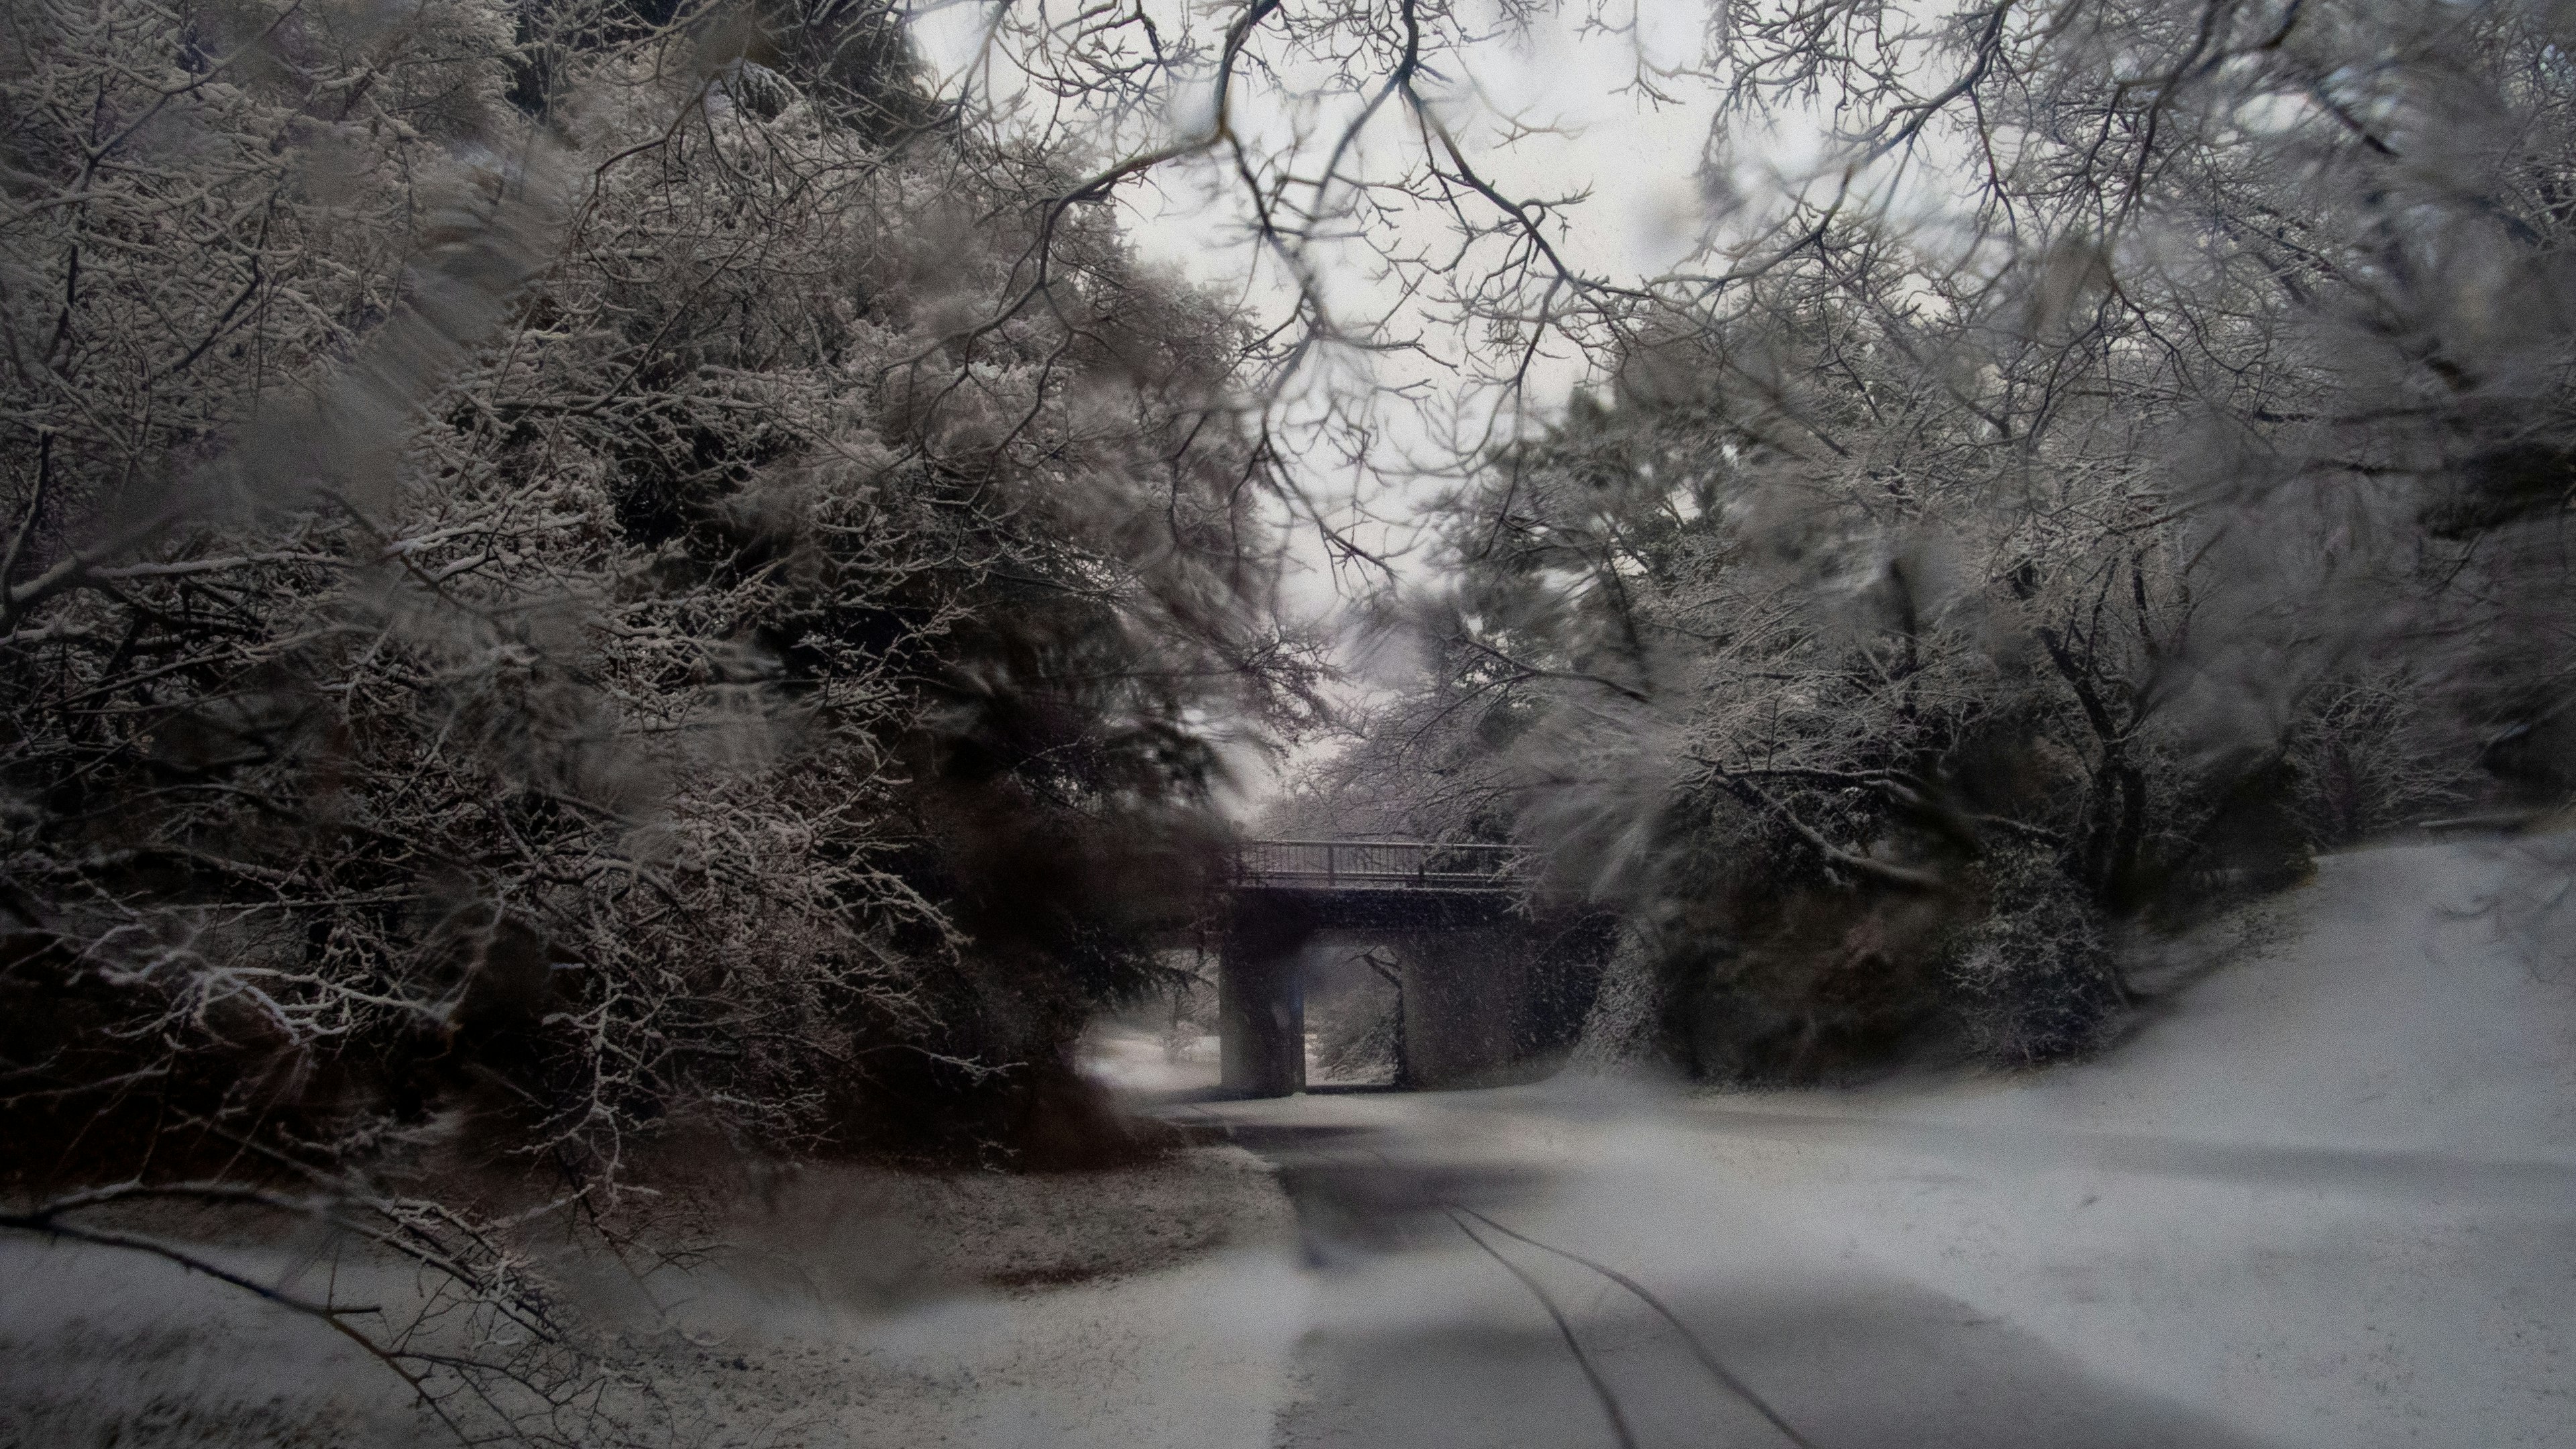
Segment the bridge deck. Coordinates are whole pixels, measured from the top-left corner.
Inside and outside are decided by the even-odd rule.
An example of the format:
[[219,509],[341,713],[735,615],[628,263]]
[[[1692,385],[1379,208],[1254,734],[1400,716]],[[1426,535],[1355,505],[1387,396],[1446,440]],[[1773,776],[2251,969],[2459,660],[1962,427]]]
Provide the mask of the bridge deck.
[[1236,854],[1234,880],[1239,887],[1267,890],[1428,894],[1491,894],[1515,892],[1522,887],[1516,871],[1520,851],[1512,846],[1390,841],[1260,840],[1243,842]]

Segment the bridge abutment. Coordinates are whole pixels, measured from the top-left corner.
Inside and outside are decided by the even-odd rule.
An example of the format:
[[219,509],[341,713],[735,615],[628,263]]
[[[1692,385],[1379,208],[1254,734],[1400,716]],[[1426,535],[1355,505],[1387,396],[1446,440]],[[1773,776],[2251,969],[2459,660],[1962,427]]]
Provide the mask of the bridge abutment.
[[1287,1096],[1305,1086],[1305,1030],[1301,952],[1319,928],[1311,914],[1281,901],[1256,899],[1239,903],[1225,934],[1218,966],[1219,1027],[1222,1089],[1253,1098]]
[[1407,933],[1396,948],[1402,980],[1402,1035],[1406,1085],[1421,1089],[1442,1089],[1487,1085],[1508,1077],[1521,1059],[1517,1030],[1533,961],[1526,927],[1516,922]]

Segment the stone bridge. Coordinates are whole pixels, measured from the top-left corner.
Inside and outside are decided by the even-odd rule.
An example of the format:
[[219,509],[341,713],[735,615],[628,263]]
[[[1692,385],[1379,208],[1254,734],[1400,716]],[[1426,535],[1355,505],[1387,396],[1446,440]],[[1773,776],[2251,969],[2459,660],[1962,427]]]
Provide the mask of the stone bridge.
[[1305,961],[1308,946],[1328,937],[1357,938],[1389,948],[1400,998],[1398,1084],[1419,1087],[1464,1086],[1511,1079],[1570,1041],[1596,984],[1607,932],[1596,919],[1535,910],[1520,852],[1509,846],[1398,841],[1255,840],[1238,845],[1226,881],[1228,897],[1218,973],[1222,1085],[1239,1096],[1284,1096],[1305,1086]]

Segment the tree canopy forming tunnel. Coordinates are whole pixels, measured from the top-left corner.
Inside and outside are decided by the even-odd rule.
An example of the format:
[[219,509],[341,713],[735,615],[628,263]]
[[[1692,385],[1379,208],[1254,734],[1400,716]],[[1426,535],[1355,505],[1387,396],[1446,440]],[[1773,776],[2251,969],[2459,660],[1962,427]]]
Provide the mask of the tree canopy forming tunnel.
[[1488,1085],[1540,1075],[1572,1044],[1597,987],[1613,932],[1607,919],[1594,912],[1569,912],[1540,905],[1515,847],[1410,841],[1259,840],[1240,843],[1227,876],[1218,974],[1222,1089],[1237,1096],[1285,1096],[1305,1087],[1305,975],[1309,946],[1326,937],[1358,938],[1389,948],[1399,997],[1397,1086],[1426,1088]]

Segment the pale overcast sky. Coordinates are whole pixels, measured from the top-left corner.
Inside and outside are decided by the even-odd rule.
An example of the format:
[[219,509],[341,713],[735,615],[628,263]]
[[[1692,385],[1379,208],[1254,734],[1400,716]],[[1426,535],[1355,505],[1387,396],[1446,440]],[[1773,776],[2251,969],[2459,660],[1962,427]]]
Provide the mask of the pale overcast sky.
[[[1709,13],[1702,0],[1640,0],[1630,34],[1580,33],[1577,17],[1541,11],[1523,37],[1493,41],[1439,60],[1453,126],[1476,164],[1507,196],[1538,198],[1589,191],[1583,205],[1558,214],[1569,228],[1550,237],[1577,267],[1619,279],[1653,275],[1688,252],[1707,227],[1699,175],[1715,107],[1705,87],[1680,89],[1682,104],[1656,105],[1626,90],[1642,65],[1667,68],[1700,60]],[[1240,182],[1210,159],[1173,162],[1121,189],[1127,224],[1141,253],[1209,286],[1276,314],[1294,294],[1277,266],[1260,260],[1250,242]],[[1365,245],[1322,245],[1314,255],[1327,304],[1346,327],[1383,318],[1393,333],[1419,338],[1429,357],[1381,355],[1373,361],[1373,382],[1420,385],[1433,406],[1474,406],[1438,364],[1459,345],[1436,319],[1407,306]],[[1260,151],[1284,152],[1302,123],[1308,134],[1332,134],[1361,102],[1357,96],[1315,98],[1322,72],[1289,67],[1276,79],[1253,73],[1237,84],[1235,125]],[[992,10],[962,2],[922,13],[914,30],[927,62],[945,77],[973,60]],[[1432,441],[1418,412],[1380,402],[1373,457],[1386,474],[1401,474],[1400,459],[1428,454]],[[1401,161],[1388,153],[1418,145],[1399,106],[1382,108],[1344,171],[1383,176]],[[1130,153],[1206,127],[1204,90],[1178,99],[1157,134],[1116,137]],[[1350,498],[1359,481],[1335,459],[1311,453],[1301,459],[1302,483],[1318,497]],[[1545,364],[1533,397],[1553,409],[1586,373],[1581,358],[1560,355]],[[1446,232],[1440,217],[1425,214],[1385,227],[1371,240],[1434,243]],[[1309,387],[1334,387],[1344,401],[1363,390],[1345,358],[1337,369],[1309,371]],[[1400,519],[1410,509],[1379,478],[1368,485],[1370,511]],[[1310,608],[1331,606],[1329,572],[1312,567],[1297,597]],[[1192,10],[1198,34],[1212,36],[1237,10],[1231,5]],[[1536,132],[1501,145],[1502,116]]]

